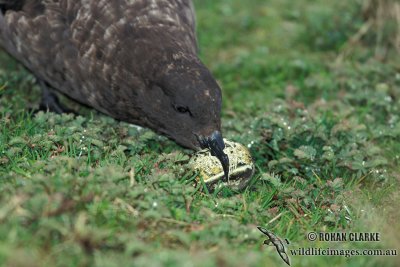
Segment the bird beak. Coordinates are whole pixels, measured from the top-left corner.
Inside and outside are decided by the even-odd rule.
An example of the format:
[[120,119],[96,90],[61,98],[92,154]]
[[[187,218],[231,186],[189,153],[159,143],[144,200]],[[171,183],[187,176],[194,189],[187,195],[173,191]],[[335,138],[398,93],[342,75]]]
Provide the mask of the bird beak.
[[228,180],[229,172],[229,158],[224,152],[225,145],[221,134],[219,131],[216,131],[211,134],[211,136],[205,137],[196,135],[197,138],[200,145],[202,149],[208,148],[211,152],[211,155],[217,157],[219,161],[220,161],[223,168],[225,178],[226,182]]

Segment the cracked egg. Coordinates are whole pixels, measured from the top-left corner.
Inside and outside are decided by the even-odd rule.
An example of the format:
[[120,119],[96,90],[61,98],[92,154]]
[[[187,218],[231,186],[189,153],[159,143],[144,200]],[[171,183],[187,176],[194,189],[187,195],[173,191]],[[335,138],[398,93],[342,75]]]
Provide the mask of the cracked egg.
[[[224,139],[225,147],[224,152],[229,156],[229,176],[227,181],[225,180],[223,168],[217,157],[211,155],[210,149],[204,149],[195,153],[189,162],[189,167],[198,172],[203,179],[209,190],[213,191],[214,190],[221,187],[226,186],[234,190],[241,190],[247,185],[254,173],[255,167],[249,151],[244,145]],[[196,176],[196,181],[199,182],[201,178]]]

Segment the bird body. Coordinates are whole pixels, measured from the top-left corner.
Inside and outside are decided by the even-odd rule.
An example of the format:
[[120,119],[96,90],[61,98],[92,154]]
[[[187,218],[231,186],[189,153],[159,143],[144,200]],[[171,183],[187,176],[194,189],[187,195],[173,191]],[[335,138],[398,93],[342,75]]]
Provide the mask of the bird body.
[[148,127],[173,139],[180,145],[194,149],[209,147],[225,166],[228,160],[223,152],[224,144],[220,133],[221,91],[214,78],[197,56],[194,9],[191,0],[13,0],[0,0],[0,46],[21,62],[40,80],[69,97],[96,109],[117,119]]
[[[76,0],[52,1],[27,0],[21,9],[8,10],[3,19],[0,41],[7,50],[33,72],[39,78],[45,81],[58,90],[74,99],[119,119],[140,123],[135,118],[145,119],[136,109],[139,105],[132,104],[137,98],[141,90],[147,90],[146,80],[152,77],[143,77],[142,72],[156,70],[147,66],[151,64],[160,64],[162,57],[173,56],[175,51],[164,53],[159,50],[155,52],[157,44],[152,43],[162,38],[156,34],[162,29],[170,31],[172,36],[177,36],[172,40],[181,40],[178,47],[173,47],[178,51],[184,51],[191,55],[195,54],[196,44],[193,30],[194,26],[191,6],[185,1],[127,1],[123,0],[109,1],[105,0],[93,1]],[[181,9],[186,11],[173,14],[175,9]]]

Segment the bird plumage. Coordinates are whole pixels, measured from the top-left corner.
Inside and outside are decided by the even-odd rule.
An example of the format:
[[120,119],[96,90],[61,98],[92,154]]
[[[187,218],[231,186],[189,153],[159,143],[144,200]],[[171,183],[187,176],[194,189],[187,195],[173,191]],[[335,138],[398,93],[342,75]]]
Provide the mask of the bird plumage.
[[209,147],[222,163],[227,179],[229,159],[223,151],[224,145],[220,132],[221,90],[209,71],[198,58],[195,28],[195,16],[191,0],[16,0],[0,0],[0,45],[21,62],[41,81],[70,97],[92,107],[117,119],[149,127],[173,139],[182,146],[192,148]]

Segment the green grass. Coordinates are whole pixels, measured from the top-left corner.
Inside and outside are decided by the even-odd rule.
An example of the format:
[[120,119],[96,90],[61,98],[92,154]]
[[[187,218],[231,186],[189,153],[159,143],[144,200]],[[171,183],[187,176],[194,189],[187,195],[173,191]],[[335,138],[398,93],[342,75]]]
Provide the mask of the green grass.
[[[372,58],[374,48],[367,45],[356,46],[352,55],[340,61],[336,60],[343,46],[362,24],[356,3],[336,4],[332,1],[224,0],[220,1],[198,0],[196,4],[201,57],[213,72],[223,88],[223,131],[226,138],[245,144],[249,147],[256,165],[256,172],[248,187],[240,193],[225,189],[209,194],[201,185],[193,186],[194,173],[185,166],[193,153],[146,129],[139,129],[66,101],[80,111],[81,116],[29,113],[38,106],[40,93],[33,77],[17,63],[1,51],[0,58],[0,266],[285,266],[273,248],[262,244],[265,238],[257,229],[258,224],[291,241],[288,249],[311,247],[350,249],[377,248],[400,249],[399,201],[400,127],[400,68],[398,56],[383,63]],[[293,266],[398,266],[399,257],[362,257],[290,256]],[[381,232],[381,242],[309,242],[305,236],[310,232]]]

